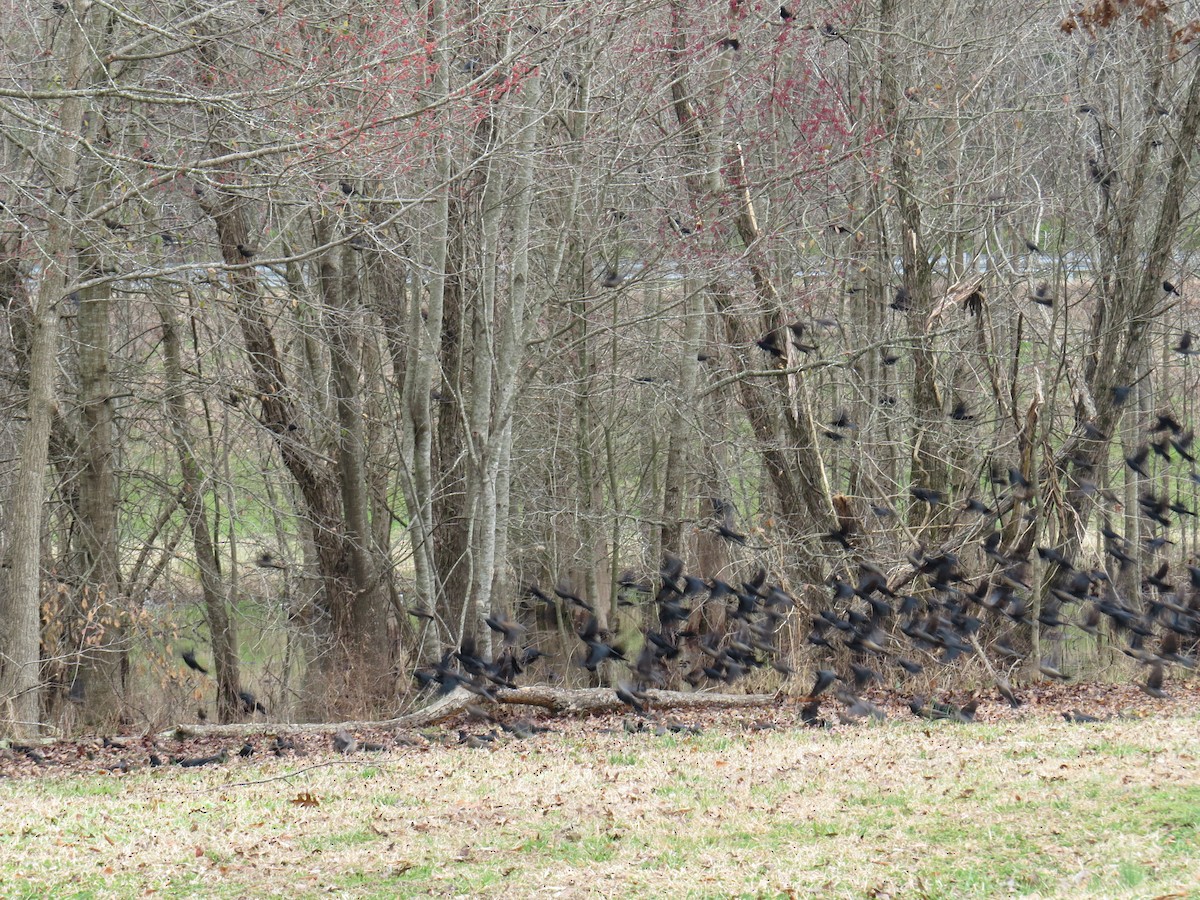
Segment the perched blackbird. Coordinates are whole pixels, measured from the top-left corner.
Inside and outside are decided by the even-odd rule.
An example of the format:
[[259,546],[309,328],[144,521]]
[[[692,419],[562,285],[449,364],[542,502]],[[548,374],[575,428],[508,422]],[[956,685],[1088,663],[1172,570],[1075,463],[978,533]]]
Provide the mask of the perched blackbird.
[[196,661],[194,650],[188,649],[181,653],[182,659],[189,668],[202,674],[208,674],[208,670]]
[[716,527],[717,534],[729,542],[735,544],[746,546],[747,542],[747,536],[739,532],[735,531],[726,525],[719,523]]
[[1087,159],[1089,174],[1093,182],[1099,185],[1105,193],[1111,188],[1116,178],[1116,174],[1112,169],[1101,165],[1099,161],[1092,156]]

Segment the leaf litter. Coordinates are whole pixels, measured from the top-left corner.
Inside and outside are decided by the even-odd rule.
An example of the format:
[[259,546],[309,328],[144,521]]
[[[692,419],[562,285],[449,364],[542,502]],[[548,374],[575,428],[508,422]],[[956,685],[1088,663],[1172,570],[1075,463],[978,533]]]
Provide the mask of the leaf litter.
[[[871,695],[890,721],[816,729],[801,726],[798,701],[782,698],[775,707],[639,717],[599,716],[539,720],[549,731],[518,739],[467,718],[417,734],[355,732],[356,741],[385,749],[339,753],[330,734],[289,735],[288,748],[277,751],[268,726],[247,757],[227,740],[197,739],[169,743],[133,736],[48,744],[32,755],[10,747],[0,757],[0,881],[52,893],[73,885],[120,897],[132,882],[160,892],[198,879],[232,893],[335,892],[347,896],[662,896],[667,895],[980,896],[1012,892],[1045,897],[1193,895],[1200,891],[1200,693],[1191,681],[1172,685],[1173,701],[1155,700],[1126,685],[1060,684],[1022,690],[1028,704],[1017,710],[983,692],[974,725],[916,719],[899,696]],[[217,755],[226,749],[226,761],[184,771],[169,760]],[[1103,721],[1076,723],[1062,718],[1072,708]],[[944,702],[964,703],[964,693],[941,695]],[[152,751],[165,765],[149,766]]]

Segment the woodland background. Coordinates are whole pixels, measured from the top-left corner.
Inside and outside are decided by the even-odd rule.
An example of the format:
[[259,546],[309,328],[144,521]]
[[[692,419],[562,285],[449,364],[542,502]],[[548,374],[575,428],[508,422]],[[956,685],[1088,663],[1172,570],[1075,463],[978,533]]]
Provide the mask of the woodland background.
[[[702,577],[735,580],[764,565],[801,601],[783,636],[793,665],[804,666],[805,603],[848,560],[869,559],[896,580],[910,579],[913,547],[946,548],[980,569],[979,536],[996,521],[963,508],[969,498],[995,508],[1007,547],[1056,546],[1067,560],[1097,560],[1096,529],[1106,520],[1142,553],[1112,578],[1134,595],[1148,570],[1196,551],[1194,516],[1159,527],[1138,513],[1147,489],[1194,509],[1197,485],[1186,463],[1150,454],[1140,474],[1122,463],[1164,410],[1186,427],[1195,405],[1194,310],[1200,69],[1195,2],[793,2],[430,2],[4,0],[0,88],[0,717],[7,732],[186,716],[214,692],[177,658],[191,647],[215,676],[215,716],[239,718],[248,688],[278,717],[314,718],[386,712],[421,702],[411,672],[468,636],[493,653],[487,615],[513,616],[551,658],[540,676],[582,684],[569,617],[529,598],[529,586],[560,587],[593,605],[604,630],[635,634],[644,612],[620,601],[672,552]],[[1100,641],[1054,643],[1100,671],[1113,661]],[[699,603],[692,630],[721,629],[721,608]],[[1053,577],[1035,558],[1034,603]],[[918,502],[913,486],[938,492],[943,504]]]

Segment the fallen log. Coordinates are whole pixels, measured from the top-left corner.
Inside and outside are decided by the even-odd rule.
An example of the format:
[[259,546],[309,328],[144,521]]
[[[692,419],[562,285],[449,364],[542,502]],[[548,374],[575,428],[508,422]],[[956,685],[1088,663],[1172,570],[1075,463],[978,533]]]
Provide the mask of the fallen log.
[[[460,688],[417,711],[391,719],[299,724],[254,722],[222,725],[179,724],[157,736],[161,740],[220,737],[246,737],[264,734],[300,734],[362,729],[412,729],[436,725],[464,712],[469,705],[481,705],[486,702],[477,695]],[[493,693],[499,704],[532,706],[545,709],[556,715],[572,715],[606,712],[626,708],[611,688],[562,689],[543,685],[498,690]],[[760,707],[777,703],[779,694],[732,694],[646,690],[646,705],[653,710]]]
[[[502,690],[495,692],[499,703],[537,706],[558,714],[575,714],[611,711],[627,708],[611,688],[561,689],[539,685],[509,690]],[[729,694],[669,691],[649,689],[644,691],[647,707],[658,710],[679,709],[754,707],[773,704],[778,698],[778,694]]]

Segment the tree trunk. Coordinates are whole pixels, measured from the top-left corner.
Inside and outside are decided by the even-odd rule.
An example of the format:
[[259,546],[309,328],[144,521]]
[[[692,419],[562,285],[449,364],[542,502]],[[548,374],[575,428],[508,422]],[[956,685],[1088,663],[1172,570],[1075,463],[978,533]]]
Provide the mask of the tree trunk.
[[[112,300],[111,284],[105,283],[78,291],[76,362],[78,368],[80,421],[76,442],[77,456],[67,463],[78,469],[78,503],[74,506],[80,545],[80,591],[74,613],[84,648],[77,677],[86,696],[86,720],[94,726],[111,727],[124,716],[129,651],[124,634],[128,612],[125,607],[118,545],[118,495],[112,460],[115,452],[113,390],[109,367],[111,352],[110,323]],[[79,276],[84,282],[105,274],[104,248],[84,238],[79,249]],[[108,192],[98,167],[90,162],[81,169],[85,183],[85,208],[89,211],[104,205]],[[91,141],[104,132],[102,111],[93,110],[88,128]]]
[[[900,252],[903,265],[902,286],[907,295],[907,320],[912,340],[914,421],[910,438],[912,484],[946,494],[949,472],[945,456],[943,401],[937,384],[935,353],[926,332],[933,308],[933,275],[921,223],[921,207],[910,162],[916,143],[914,131],[900,103],[899,71],[900,55],[892,48],[897,36],[897,0],[883,0],[880,7],[881,61],[879,66],[881,111],[891,139],[891,172],[895,187],[896,206],[900,220]],[[928,527],[937,516],[938,506],[916,503],[911,506],[910,523],[915,528]],[[933,539],[944,537],[944,531],[936,531]]]
[[[354,592],[347,633],[338,635],[338,640],[352,640],[354,665],[363,673],[382,673],[388,669],[388,650],[386,620],[386,603],[376,560],[373,556],[369,509],[366,438],[359,382],[359,341],[354,331],[360,315],[359,304],[351,302],[350,291],[357,293],[357,281],[354,271],[354,255],[349,247],[331,247],[321,256],[320,273],[321,292],[330,321],[332,383],[338,424],[337,439],[337,470],[345,525],[342,540],[349,560]],[[317,245],[326,245],[332,236],[332,231],[318,224]],[[336,254],[343,254],[340,266]]]
[[356,632],[354,610],[359,597],[352,571],[352,543],[348,540],[342,511],[336,466],[322,466],[306,434],[301,430],[275,339],[266,318],[258,275],[239,247],[248,247],[249,238],[245,202],[228,193],[215,200],[203,198],[201,203],[215,223],[222,254],[228,267],[236,314],[254,378],[262,425],[269,431],[285,465],[297,485],[312,526],[317,568],[320,574],[320,601],[328,631],[318,642],[322,645],[318,660],[310,660],[306,685],[308,714],[323,717],[323,711],[378,699],[385,673],[360,667],[357,652],[362,637]]
[[214,675],[217,685],[217,714],[222,723],[232,722],[240,710],[240,679],[236,625],[230,614],[207,511],[207,499],[211,493],[211,480],[205,476],[192,451],[193,435],[188,425],[187,396],[184,384],[181,342],[172,298],[157,289],[153,298],[162,324],[162,341],[165,407],[180,466],[182,481],[182,503],[190,529],[210,636]]
[[[39,614],[41,602],[41,538],[50,432],[55,409],[55,383],[58,342],[59,302],[65,297],[75,209],[71,198],[80,175],[78,145],[83,133],[83,102],[78,94],[66,93],[59,106],[57,147],[54,154],[54,169],[47,174],[54,180],[54,190],[48,192],[51,213],[41,254],[39,280],[30,316],[29,391],[26,403],[27,426],[21,440],[16,487],[6,507],[11,521],[10,562],[6,587],[0,598],[0,705],[0,731],[16,738],[35,734],[39,725]],[[62,89],[67,92],[80,90],[90,59],[86,29],[89,19],[99,14],[98,8],[83,0],[73,0],[62,25],[67,32]]]

